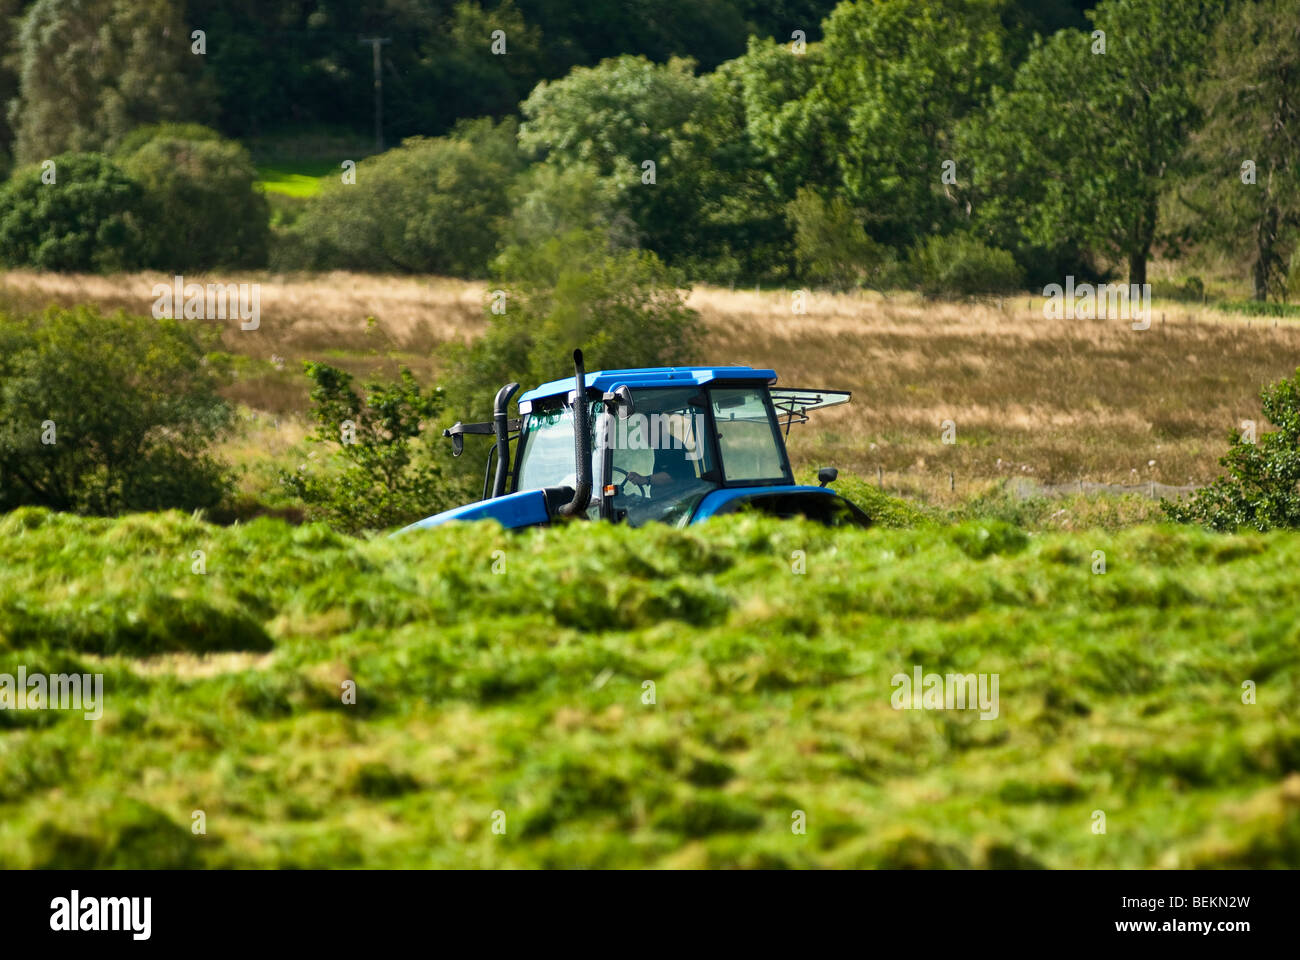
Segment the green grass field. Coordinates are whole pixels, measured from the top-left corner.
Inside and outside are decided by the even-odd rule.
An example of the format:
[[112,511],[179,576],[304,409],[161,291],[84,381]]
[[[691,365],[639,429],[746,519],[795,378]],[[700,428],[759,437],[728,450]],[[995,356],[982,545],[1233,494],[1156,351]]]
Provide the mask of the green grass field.
[[[742,516],[682,531],[583,525],[513,534],[482,524],[369,542],[267,519],[225,528],[176,514],[96,520],[23,509],[0,519],[0,672],[103,672],[105,709],[97,722],[69,712],[0,710],[0,867],[35,866],[603,866],[1300,867],[1300,668],[1300,535],[1223,536],[1158,526],[1032,534],[991,520],[948,525],[919,519],[900,507],[889,516],[917,527],[844,532]],[[957,710],[894,710],[892,676],[924,672],[998,674],[998,717]],[[1106,573],[1093,574],[1094,551],[1105,551]],[[1242,701],[1245,680],[1257,684],[1255,704]],[[196,810],[204,814],[206,834],[191,831]],[[356,704],[342,702],[347,681],[355,682]],[[191,572],[201,550],[207,573]]]
[[258,169],[258,183],[265,192],[299,198],[312,197],[320,191],[323,177],[335,172],[338,168],[337,164],[322,163],[310,164],[292,164],[260,165]]

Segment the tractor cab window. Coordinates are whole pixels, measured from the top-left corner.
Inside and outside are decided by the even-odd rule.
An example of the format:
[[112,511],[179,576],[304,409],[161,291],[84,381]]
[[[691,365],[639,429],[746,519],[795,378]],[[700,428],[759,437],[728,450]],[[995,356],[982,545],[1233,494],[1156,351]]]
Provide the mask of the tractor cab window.
[[[576,481],[573,407],[569,405],[558,405],[548,408],[535,408],[528,414],[523,433],[517,490],[521,491],[557,486],[576,486]],[[602,482],[602,458],[595,442],[595,430],[603,405],[599,400],[591,403],[589,415],[593,433],[592,456],[593,490],[600,491]]]
[[726,479],[729,484],[791,482],[783,446],[765,390],[750,388],[723,388],[710,390],[721,458]]
[[706,411],[701,402],[699,387],[642,389],[633,392],[634,410],[625,417],[609,416],[604,422],[603,439],[611,454],[612,513],[635,527],[652,521],[684,526],[701,498],[719,485],[706,432]]

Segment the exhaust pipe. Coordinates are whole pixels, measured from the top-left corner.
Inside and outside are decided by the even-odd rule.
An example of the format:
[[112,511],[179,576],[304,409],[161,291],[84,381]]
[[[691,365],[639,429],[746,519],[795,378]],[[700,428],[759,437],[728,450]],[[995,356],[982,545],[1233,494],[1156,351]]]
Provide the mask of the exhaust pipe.
[[519,389],[519,383],[511,382],[502,387],[495,396],[493,417],[497,459],[496,470],[492,491],[492,498],[504,496],[510,457],[509,448],[508,404],[510,399]]
[[586,396],[584,359],[581,350],[575,350],[573,355],[575,374],[575,390],[572,396],[574,406],[575,460],[576,486],[572,500],[558,508],[557,514],[564,517],[576,517],[584,514],[590,503],[593,482],[591,466],[591,433]]

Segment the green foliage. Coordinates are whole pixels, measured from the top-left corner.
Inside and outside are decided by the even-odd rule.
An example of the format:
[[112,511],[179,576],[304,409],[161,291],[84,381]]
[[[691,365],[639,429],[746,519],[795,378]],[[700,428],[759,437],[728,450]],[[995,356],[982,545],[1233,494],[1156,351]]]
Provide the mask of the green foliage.
[[531,166],[517,177],[510,189],[510,213],[503,239],[507,244],[526,245],[540,239],[562,235],[574,231],[605,230],[618,247],[635,247],[636,226],[618,208],[618,189],[610,179],[602,177],[586,164],[573,164],[562,167],[549,163],[539,163]]
[[176,272],[219,267],[257,267],[266,265],[269,235],[269,209],[264,195],[254,186],[258,176],[246,150],[239,144],[208,139],[192,140],[154,136],[123,160],[126,170],[145,190],[147,226],[145,260],[153,268]]
[[14,131],[9,122],[7,104],[18,94],[18,78],[11,61],[9,43],[4,39],[12,36],[11,27],[16,26],[16,18],[21,8],[25,6],[25,0],[0,0],[0,183],[7,175],[13,149]]
[[1248,437],[1234,434],[1228,452],[1219,462],[1228,469],[1228,475],[1195,492],[1187,502],[1161,502],[1170,518],[1180,522],[1201,524],[1213,530],[1230,531],[1247,526],[1262,531],[1281,528],[1290,529],[1300,527],[1300,375],[1299,368],[1295,375],[1266,386],[1260,395],[1264,416],[1279,429],[1263,433],[1252,442]]
[[160,123],[139,126],[126,135],[115,149],[114,156],[120,160],[128,158],[150,143],[157,140],[169,140],[219,142],[224,139],[218,132],[211,128],[197,123]]
[[53,155],[70,151],[94,151],[114,148],[132,130],[143,124],[201,119],[212,99],[212,88],[202,72],[202,57],[193,56],[178,3],[168,0],[38,0],[25,12],[15,46],[21,93],[9,103],[9,120],[16,133],[16,156],[21,163],[37,163]]
[[320,269],[345,268],[391,272],[436,273],[468,277],[482,277],[497,246],[501,222],[508,212],[508,186],[522,164],[514,147],[515,124],[509,120],[496,125],[488,121],[463,126],[456,137],[406,140],[402,146],[357,164],[355,185],[334,180],[310,201],[293,228],[304,262],[279,264]]
[[969,193],[976,222],[997,244],[1012,248],[1035,246],[1052,249],[1076,245],[1128,261],[1130,283],[1146,283],[1146,264],[1158,235],[1158,202],[1169,172],[1200,117],[1191,93],[1205,61],[1206,40],[1223,10],[1223,0],[1191,0],[1171,6],[1156,0],[1105,0],[1091,14],[1095,27],[1104,32],[1105,53],[1101,52],[1102,37],[1065,29],[1033,47],[1008,90],[994,95],[988,109],[968,118],[958,136],[973,171]]
[[[488,522],[365,541],[267,519],[221,528],[178,513],[106,521],[25,509],[0,518],[0,672],[104,672],[104,716],[91,722],[75,711],[0,711],[7,749],[0,751],[0,866],[187,867],[826,867],[935,866],[1087,868],[1294,867],[1300,864],[1300,818],[1288,779],[1300,761],[1300,722],[1285,706],[1299,699],[1300,536],[1286,532],[1225,536],[1171,526],[1022,536],[995,524],[839,531],[758,516],[724,517],[687,530],[578,523],[511,534]],[[924,672],[999,674],[999,717],[981,720],[973,710],[894,710],[892,676]],[[229,634],[226,655],[209,657],[213,636],[191,633],[207,609],[245,617],[263,636]],[[1103,843],[1087,828],[1094,809],[1122,809],[1126,843]],[[209,812],[208,835],[196,844],[185,821],[198,806]],[[1259,683],[1259,704],[1243,707],[1242,679]],[[791,810],[804,810],[808,835],[791,837]],[[207,551],[207,576],[191,573],[192,550]],[[135,646],[123,626],[135,623],[155,636]],[[793,551],[804,551],[806,575],[790,574]],[[496,809],[507,812],[506,836],[491,832]],[[1092,574],[1092,551],[1105,552],[1107,574]],[[356,681],[357,703],[342,702],[346,680]]]
[[[636,225],[640,241],[667,259],[688,249],[691,224],[697,221],[700,195],[708,175],[709,157],[699,148],[700,131],[707,125],[711,94],[710,84],[694,75],[690,61],[674,60],[666,64],[654,64],[642,57],[623,56],[590,68],[578,68],[561,80],[540,83],[520,107],[525,119],[519,137],[521,149],[563,167],[582,164],[610,182],[617,191],[619,207]],[[649,182],[647,163],[654,163],[653,182]]]
[[416,520],[450,506],[460,490],[443,479],[437,464],[421,457],[415,445],[425,427],[435,422],[443,406],[440,392],[423,392],[409,370],[402,369],[400,380],[394,383],[368,382],[364,398],[352,389],[352,375],[323,363],[307,362],[304,370],[313,383],[311,418],[317,427],[309,439],[335,450],[344,463],[340,470],[308,471],[305,465],[281,478],[287,490],[307,503],[316,517],[350,533],[380,530]]
[[809,281],[842,291],[867,286],[879,288],[882,280],[889,279],[893,260],[889,250],[873,241],[865,232],[860,219],[840,196],[827,203],[815,191],[800,189],[788,208],[788,215],[795,227],[795,251],[802,277]]
[[881,0],[839,4],[826,23],[826,35],[816,82],[801,104],[805,127],[824,130],[818,145],[832,161],[837,185],[851,205],[868,213],[867,229],[874,239],[901,245],[954,220],[957,205],[940,180],[944,161],[956,159],[953,132],[958,121],[981,105],[991,89],[1011,76],[1004,29],[1001,24],[1002,0]]
[[445,364],[446,381],[456,415],[480,420],[490,417],[492,397],[503,384],[512,381],[531,386],[571,374],[572,350],[583,349],[588,370],[688,363],[697,344],[699,316],[685,304],[680,275],[648,251],[615,249],[604,232],[575,231],[539,242],[510,248],[497,260],[497,284],[507,294],[505,314],[490,314],[486,333],[467,347],[452,351]]
[[[830,486],[834,491],[863,509],[872,520],[873,525],[886,528],[906,528],[926,525],[935,522],[925,513],[907,501],[886,494],[866,478],[842,472]],[[809,469],[800,473],[797,481],[809,485],[817,485],[816,470]]]
[[1213,304],[1216,310],[1249,317],[1261,317],[1300,318],[1300,304],[1292,304],[1272,302],[1262,302],[1250,300],[1241,301],[1220,301]]
[[[1236,257],[1251,260],[1255,299],[1287,299],[1288,257],[1299,251],[1294,232],[1300,228],[1300,8],[1288,0],[1271,0],[1264,3],[1234,4],[1214,35],[1206,75],[1195,95],[1206,121],[1190,140],[1186,158],[1187,179],[1177,187],[1178,198],[1193,220],[1191,234]],[[1252,183],[1245,183],[1244,162],[1253,164]]]
[[30,504],[90,514],[115,514],[123,511],[209,508],[220,501],[227,487],[222,469],[205,450],[229,423],[230,410],[217,394],[218,378],[192,335],[176,322],[118,314],[107,318],[87,307],[68,310],[51,308],[39,317],[0,317],[0,511]]
[[742,104],[746,135],[755,147],[768,188],[784,202],[794,199],[799,188],[834,184],[837,171],[833,159],[822,146],[831,138],[831,109],[817,110],[812,95],[819,76],[826,72],[824,44],[812,44],[803,55],[793,55],[789,45],[750,37],[747,53],[722,69],[736,78],[735,96]]
[[52,158],[53,167],[31,167],[18,171],[8,183],[0,186],[0,264],[58,271],[108,271],[138,268],[144,255],[145,204],[141,188],[114,163],[100,154],[63,154]]
[[926,296],[968,296],[982,294],[1007,294],[1023,289],[1023,274],[1011,253],[991,247],[969,234],[953,234],[946,236],[931,236],[916,244],[909,253],[908,266],[914,281]]

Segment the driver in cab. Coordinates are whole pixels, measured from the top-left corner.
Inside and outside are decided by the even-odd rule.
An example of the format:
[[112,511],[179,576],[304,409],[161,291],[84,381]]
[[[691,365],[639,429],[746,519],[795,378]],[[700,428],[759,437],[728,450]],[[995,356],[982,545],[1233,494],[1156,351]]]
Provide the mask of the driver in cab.
[[632,471],[627,474],[629,480],[636,485],[649,488],[650,496],[655,499],[671,498],[682,489],[699,481],[695,466],[699,455],[692,455],[695,447],[695,438],[690,436],[691,430],[689,416],[677,415],[666,419],[667,430],[659,434],[658,441],[655,445],[653,471],[649,476]]

